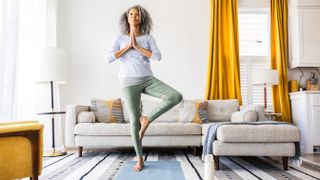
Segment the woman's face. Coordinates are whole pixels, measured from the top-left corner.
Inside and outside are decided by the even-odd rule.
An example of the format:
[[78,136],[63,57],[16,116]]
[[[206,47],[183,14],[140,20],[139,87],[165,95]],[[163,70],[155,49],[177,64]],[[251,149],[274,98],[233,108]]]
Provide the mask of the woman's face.
[[128,21],[130,25],[139,25],[141,22],[141,17],[140,17],[138,9],[134,8],[133,8],[129,10],[128,19]]

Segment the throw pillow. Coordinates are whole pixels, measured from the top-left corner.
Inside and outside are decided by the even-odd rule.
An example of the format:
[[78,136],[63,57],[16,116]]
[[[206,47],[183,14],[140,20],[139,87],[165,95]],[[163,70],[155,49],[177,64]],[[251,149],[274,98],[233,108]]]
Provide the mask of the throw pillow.
[[230,121],[232,113],[239,111],[239,103],[237,99],[227,99],[225,100],[207,100],[208,102],[208,116],[209,122],[224,121]]
[[113,100],[104,100],[93,98],[95,99],[91,99],[91,106],[90,108],[94,113],[96,117],[96,121],[98,122],[111,123],[124,123],[123,109],[122,106],[121,100],[120,98]]
[[78,123],[94,123],[95,121],[95,116],[93,112],[91,110],[90,112],[86,111],[83,111],[79,113],[78,116]]
[[200,124],[209,122],[208,121],[208,102],[206,101],[199,101],[183,100],[183,108],[180,109],[179,116],[179,122],[186,123],[195,123]]
[[231,117],[231,121],[234,122],[253,122],[257,121],[258,117],[258,115],[256,111],[252,110],[247,110],[243,111],[238,111],[233,113]]
[[195,108],[196,110],[193,121],[191,122],[201,124],[209,122],[208,121],[208,101],[198,101],[196,102],[195,103]]
[[262,121],[266,120],[264,106],[262,105],[244,105],[240,106],[240,111],[247,110],[253,110],[257,112],[258,114],[258,121]]

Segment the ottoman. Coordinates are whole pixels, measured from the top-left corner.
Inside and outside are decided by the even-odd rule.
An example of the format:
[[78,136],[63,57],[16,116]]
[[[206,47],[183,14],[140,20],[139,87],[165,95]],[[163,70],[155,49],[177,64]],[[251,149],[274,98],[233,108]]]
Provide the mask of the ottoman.
[[[219,170],[219,156],[278,156],[282,157],[283,161],[283,166],[286,171],[288,168],[288,157],[294,157],[296,153],[296,147],[299,148],[298,143],[300,140],[300,132],[299,128],[289,124],[273,125],[269,124],[261,125],[224,125],[220,126],[217,130],[216,139],[213,143],[213,153],[215,160],[215,166],[216,170]],[[203,134],[206,133],[208,128],[211,124],[208,124],[202,127]]]

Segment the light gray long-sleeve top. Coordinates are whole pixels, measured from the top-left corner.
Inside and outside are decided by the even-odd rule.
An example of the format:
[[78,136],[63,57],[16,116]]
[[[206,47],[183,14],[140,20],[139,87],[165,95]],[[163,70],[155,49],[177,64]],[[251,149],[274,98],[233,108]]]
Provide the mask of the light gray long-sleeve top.
[[[137,44],[142,47],[151,51],[152,55],[150,59],[146,57],[141,53],[134,49],[133,48],[124,53],[119,59],[121,64],[120,65],[120,70],[118,76],[121,79],[130,77],[132,80],[132,77],[144,77],[153,75],[150,65],[150,60],[160,61],[161,57],[161,53],[157,46],[155,39],[150,35],[142,35],[137,37],[136,38]],[[130,42],[130,36],[126,35],[118,35],[114,40],[110,49],[107,55],[107,59],[109,63],[116,61],[115,52],[127,46]]]

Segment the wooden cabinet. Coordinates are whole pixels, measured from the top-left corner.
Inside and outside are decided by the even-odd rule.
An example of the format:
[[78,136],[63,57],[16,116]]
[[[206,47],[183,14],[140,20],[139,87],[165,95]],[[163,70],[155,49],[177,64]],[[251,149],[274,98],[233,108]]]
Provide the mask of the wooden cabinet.
[[288,29],[289,53],[288,64],[289,68],[304,67],[320,67],[320,4],[320,0],[289,0]]
[[320,91],[305,91],[299,92],[290,93],[291,107],[292,113],[293,123],[300,128],[301,134],[301,140],[300,144],[301,148],[301,152],[306,153],[314,153],[320,146]]

